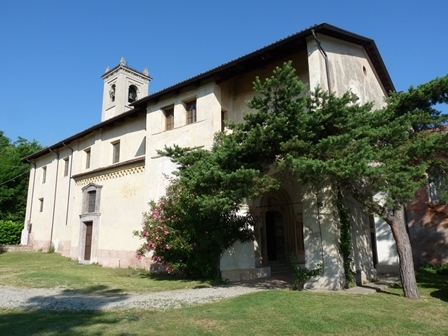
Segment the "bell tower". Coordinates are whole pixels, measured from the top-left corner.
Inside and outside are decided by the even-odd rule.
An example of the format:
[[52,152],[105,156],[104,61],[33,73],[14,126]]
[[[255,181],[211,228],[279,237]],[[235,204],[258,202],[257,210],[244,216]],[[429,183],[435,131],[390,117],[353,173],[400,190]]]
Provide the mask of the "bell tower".
[[103,96],[102,113],[101,122],[133,109],[130,104],[148,95],[149,82],[152,78],[150,77],[146,68],[142,73],[135,70],[127,66],[124,58],[122,57],[118,66],[117,66],[112,69],[107,68],[105,73],[101,76],[104,82]]

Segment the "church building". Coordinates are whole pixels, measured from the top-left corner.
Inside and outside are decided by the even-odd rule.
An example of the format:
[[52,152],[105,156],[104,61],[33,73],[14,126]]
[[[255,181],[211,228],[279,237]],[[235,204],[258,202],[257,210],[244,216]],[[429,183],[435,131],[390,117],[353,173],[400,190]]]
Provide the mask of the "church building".
[[[30,165],[30,177],[26,215],[21,243],[43,251],[53,248],[58,253],[84,263],[97,263],[109,267],[128,267],[151,268],[151,258],[136,259],[135,252],[142,242],[132,232],[141,229],[142,213],[149,210],[148,202],[163,196],[168,183],[167,176],[176,168],[169,158],[159,156],[156,151],[175,144],[184,147],[212,148],[215,133],[224,130],[224,120],[242,121],[244,113],[250,111],[245,102],[255,95],[252,84],[257,75],[262,79],[271,76],[274,68],[290,60],[300,79],[312,89],[318,86],[338,95],[350,90],[359,97],[359,103],[373,102],[377,108],[383,106],[385,97],[394,87],[374,41],[325,23],[308,28],[260,49],[157,92],[149,93],[150,76],[147,70],[140,72],[127,65],[123,58],[116,67],[107,70],[102,76],[104,83],[103,100],[100,123],[24,158]],[[246,208],[261,218],[254,230],[256,241],[248,243],[237,243],[223,255],[220,266],[223,278],[237,280],[267,276],[287,263],[291,255],[295,255],[301,263],[311,269],[321,262],[324,266],[323,274],[307,284],[309,288],[341,289],[344,276],[342,258],[339,253],[339,224],[328,196],[329,192],[324,189],[317,195],[294,181],[286,181],[283,188],[247,202]],[[378,273],[397,270],[398,260],[394,243],[388,226],[378,218],[371,218],[353,204],[352,219],[353,268],[360,280],[372,278]]]

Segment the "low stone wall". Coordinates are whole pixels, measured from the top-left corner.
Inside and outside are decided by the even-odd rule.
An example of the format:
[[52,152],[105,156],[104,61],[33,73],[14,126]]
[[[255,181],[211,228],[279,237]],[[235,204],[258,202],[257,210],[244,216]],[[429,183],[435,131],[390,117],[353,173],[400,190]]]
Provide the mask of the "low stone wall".
[[31,246],[21,245],[0,245],[0,251],[3,252],[17,252],[28,251],[32,251],[32,247]]
[[268,277],[271,276],[271,267],[261,267],[259,268],[244,269],[226,270],[222,270],[221,273],[222,278],[227,280],[231,282],[235,281],[250,280]]

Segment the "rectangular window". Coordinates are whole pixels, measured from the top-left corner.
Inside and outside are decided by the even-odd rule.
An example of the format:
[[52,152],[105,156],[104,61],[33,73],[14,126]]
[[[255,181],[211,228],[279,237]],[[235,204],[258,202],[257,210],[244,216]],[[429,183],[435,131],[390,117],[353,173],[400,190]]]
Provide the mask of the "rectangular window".
[[39,201],[39,211],[42,212],[43,212],[44,200],[44,198],[40,198]]
[[118,141],[113,143],[112,142],[113,150],[113,156],[112,163],[118,163],[120,160],[120,142]]
[[91,153],[91,149],[89,148],[87,149],[85,149],[85,159],[86,165],[85,163],[85,168],[88,169],[90,168]]
[[68,158],[64,158],[64,176],[63,174],[64,178],[66,176],[68,176],[69,168],[69,158],[67,157]]
[[194,100],[185,103],[185,107],[187,112],[187,124],[195,123],[197,121],[197,117],[196,100]]
[[42,168],[42,183],[43,185],[46,181],[47,167],[45,166],[43,167]]
[[169,107],[163,109],[163,110],[165,117],[165,130],[170,130],[174,128],[174,106]]
[[225,121],[229,120],[228,119],[228,112],[224,110],[222,110],[221,113],[221,131],[224,131],[225,127]]
[[88,194],[88,212],[95,212],[96,202],[96,192],[95,190],[93,191],[89,191]]

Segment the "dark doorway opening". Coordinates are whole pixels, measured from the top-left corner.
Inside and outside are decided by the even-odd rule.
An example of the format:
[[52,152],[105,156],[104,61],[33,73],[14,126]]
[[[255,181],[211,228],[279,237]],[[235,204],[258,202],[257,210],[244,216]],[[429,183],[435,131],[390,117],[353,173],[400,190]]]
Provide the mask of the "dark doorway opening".
[[285,246],[284,229],[283,216],[280,212],[276,211],[268,211],[266,214],[266,242],[268,261],[276,261],[285,260]]

